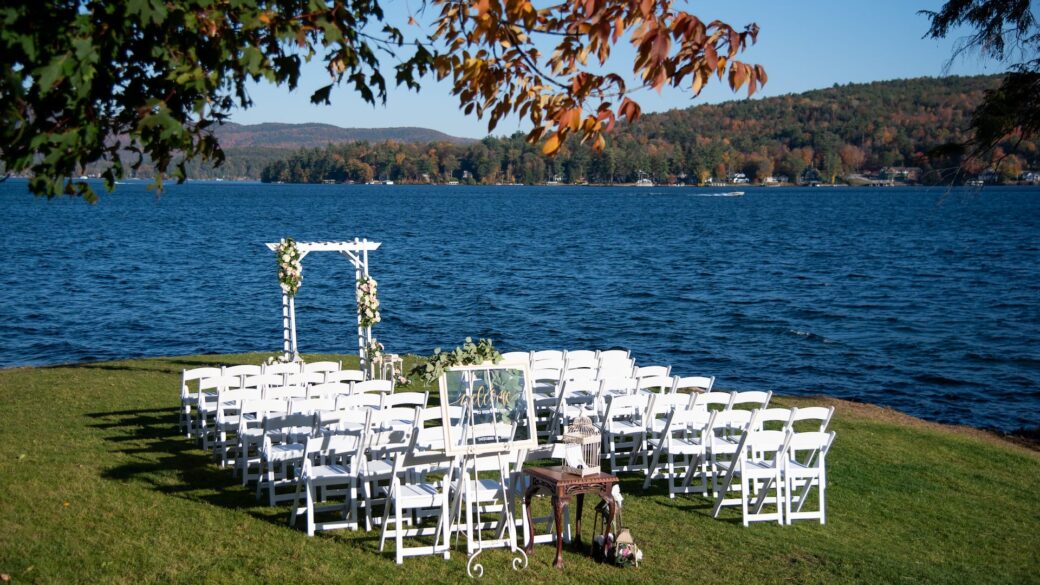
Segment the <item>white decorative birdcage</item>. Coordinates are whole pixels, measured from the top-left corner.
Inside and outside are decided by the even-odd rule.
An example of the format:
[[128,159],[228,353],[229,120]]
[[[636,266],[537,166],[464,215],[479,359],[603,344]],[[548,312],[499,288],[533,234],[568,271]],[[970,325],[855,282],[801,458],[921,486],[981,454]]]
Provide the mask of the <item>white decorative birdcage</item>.
[[576,419],[567,429],[563,436],[563,441],[565,448],[565,456],[562,467],[564,472],[585,476],[600,473],[601,434],[596,428],[588,417],[583,416]]

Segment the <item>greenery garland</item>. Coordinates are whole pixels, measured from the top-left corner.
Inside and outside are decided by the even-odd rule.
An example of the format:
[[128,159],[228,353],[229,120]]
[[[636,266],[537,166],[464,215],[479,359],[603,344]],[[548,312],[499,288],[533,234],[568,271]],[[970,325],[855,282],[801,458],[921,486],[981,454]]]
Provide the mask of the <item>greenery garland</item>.
[[466,337],[463,346],[454,348],[451,352],[442,352],[440,348],[435,348],[433,354],[413,367],[410,374],[418,377],[428,385],[435,384],[447,368],[466,365],[475,365],[487,362],[496,363],[502,360],[502,355],[493,345],[491,339],[480,339],[474,344],[471,337]]
[[291,298],[295,296],[302,282],[302,271],[301,256],[295,241],[291,238],[283,238],[275,249],[278,266],[278,277],[282,291]]
[[357,280],[358,296],[358,308],[360,319],[360,325],[363,327],[370,327],[380,322],[381,318],[379,307],[380,306],[377,294],[377,283],[375,279],[366,276]]

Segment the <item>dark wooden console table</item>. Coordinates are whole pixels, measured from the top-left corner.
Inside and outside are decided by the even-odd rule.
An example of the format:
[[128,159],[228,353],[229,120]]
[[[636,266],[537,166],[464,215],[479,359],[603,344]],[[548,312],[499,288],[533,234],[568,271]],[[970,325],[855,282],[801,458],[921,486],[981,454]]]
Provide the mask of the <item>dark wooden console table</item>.
[[570,500],[572,496],[576,496],[575,542],[580,546],[581,522],[584,494],[589,493],[597,494],[607,503],[609,519],[604,528],[603,552],[605,557],[607,550],[607,539],[616,511],[616,504],[611,494],[612,487],[619,481],[616,476],[604,473],[583,476],[562,472],[562,467],[537,467],[524,469],[524,473],[529,476],[531,482],[525,494],[524,504],[528,527],[528,541],[526,549],[527,554],[532,553],[534,541],[534,530],[530,508],[533,496],[540,490],[546,490],[551,494],[554,513],[557,551],[554,566],[558,568],[563,568],[562,550],[563,542],[563,508]]

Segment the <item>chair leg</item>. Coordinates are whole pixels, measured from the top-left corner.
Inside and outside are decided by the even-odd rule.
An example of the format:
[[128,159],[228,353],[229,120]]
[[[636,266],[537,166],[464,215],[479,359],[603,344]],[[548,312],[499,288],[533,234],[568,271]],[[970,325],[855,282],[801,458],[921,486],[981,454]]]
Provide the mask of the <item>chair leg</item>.
[[[314,536],[315,532],[315,486],[309,481],[307,481],[306,490],[306,503],[307,505],[306,512],[307,536]],[[297,483],[303,483],[303,479]]]

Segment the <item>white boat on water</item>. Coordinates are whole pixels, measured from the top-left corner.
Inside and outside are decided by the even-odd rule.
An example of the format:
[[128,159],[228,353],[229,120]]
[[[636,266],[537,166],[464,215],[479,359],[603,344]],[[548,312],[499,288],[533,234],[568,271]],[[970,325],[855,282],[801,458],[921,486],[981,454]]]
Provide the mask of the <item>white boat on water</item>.
[[731,197],[742,196],[745,194],[743,191],[731,191],[733,192],[728,192],[722,193],[719,195]]
[[636,181],[635,186],[638,187],[653,187],[654,185],[653,181],[647,178],[641,178]]

